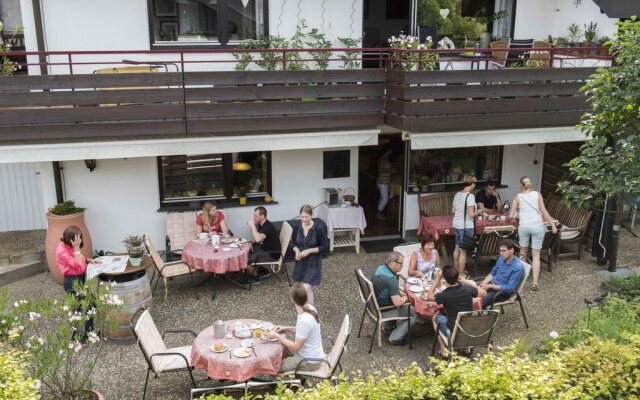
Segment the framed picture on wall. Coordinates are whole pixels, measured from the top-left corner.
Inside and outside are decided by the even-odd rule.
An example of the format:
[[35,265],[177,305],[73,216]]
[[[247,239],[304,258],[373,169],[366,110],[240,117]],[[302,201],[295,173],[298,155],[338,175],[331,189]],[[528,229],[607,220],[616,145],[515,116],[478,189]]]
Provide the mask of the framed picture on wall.
[[177,40],[179,31],[179,25],[178,21],[161,21],[160,26],[160,36],[162,41],[168,41]]
[[173,17],[177,16],[177,4],[176,0],[154,0],[154,4],[155,14],[156,17]]

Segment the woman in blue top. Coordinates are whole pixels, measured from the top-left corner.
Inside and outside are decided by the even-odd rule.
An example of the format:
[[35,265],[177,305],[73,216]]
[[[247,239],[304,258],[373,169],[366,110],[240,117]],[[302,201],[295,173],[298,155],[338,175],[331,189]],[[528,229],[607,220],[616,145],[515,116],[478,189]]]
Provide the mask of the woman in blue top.
[[308,205],[303,205],[300,210],[300,217],[301,223],[295,230],[292,236],[293,250],[295,254],[296,264],[292,276],[294,282],[302,282],[307,292],[307,303],[313,306],[314,300],[312,286],[316,286],[320,285],[321,275],[322,254],[326,253],[328,246],[328,240],[326,226],[320,221],[313,221],[312,216],[313,208]]

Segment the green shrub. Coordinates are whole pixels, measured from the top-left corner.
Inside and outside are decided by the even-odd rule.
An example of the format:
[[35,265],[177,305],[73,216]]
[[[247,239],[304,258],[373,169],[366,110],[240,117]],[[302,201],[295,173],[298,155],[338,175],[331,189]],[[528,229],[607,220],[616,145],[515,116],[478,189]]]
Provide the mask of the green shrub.
[[611,278],[610,284],[616,291],[619,295],[626,298],[633,299],[640,298],[640,274],[636,273],[623,278]]
[[0,399],[30,400],[40,399],[39,388],[40,382],[29,377],[28,373],[25,367],[26,363],[26,354],[17,350],[11,348],[0,342]]
[[75,206],[74,200],[70,200],[62,203],[59,203],[50,208],[49,210],[52,214],[61,216],[74,214],[81,212],[85,210],[85,208],[80,208]]

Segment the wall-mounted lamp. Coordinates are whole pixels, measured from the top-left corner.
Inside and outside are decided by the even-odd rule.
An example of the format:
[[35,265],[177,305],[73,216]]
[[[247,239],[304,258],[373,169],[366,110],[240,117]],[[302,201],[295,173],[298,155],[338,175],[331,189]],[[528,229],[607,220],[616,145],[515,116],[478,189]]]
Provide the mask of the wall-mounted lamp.
[[96,163],[98,162],[94,159],[86,159],[88,160],[84,160],[85,165],[89,170],[91,173],[96,167]]
[[245,162],[236,162],[235,164],[234,162],[232,167],[234,171],[246,171],[251,170],[251,165]]

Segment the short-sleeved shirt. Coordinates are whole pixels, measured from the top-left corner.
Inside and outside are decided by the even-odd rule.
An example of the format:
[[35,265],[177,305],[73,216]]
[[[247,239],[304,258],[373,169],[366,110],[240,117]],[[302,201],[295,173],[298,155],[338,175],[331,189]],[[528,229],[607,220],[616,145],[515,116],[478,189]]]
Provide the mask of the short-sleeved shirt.
[[258,224],[257,229],[258,233],[264,234],[265,238],[260,245],[260,249],[267,252],[279,252],[281,249],[281,247],[278,235],[274,225],[268,219],[262,225]]
[[[221,221],[223,221],[225,217],[224,218],[224,214],[220,211],[216,211],[217,217],[216,221],[214,222],[210,221],[209,233],[210,232],[222,232],[221,225]],[[204,227],[204,223],[202,215],[202,213],[201,213],[197,215],[196,220],[196,225],[203,227],[203,231],[205,231]]]
[[469,311],[473,311],[473,298],[478,296],[478,291],[476,287],[460,284],[446,288],[443,292],[435,294],[435,300],[437,304],[442,304],[447,314],[447,325],[452,333],[454,328],[456,319],[459,312]]
[[390,269],[388,265],[384,264],[379,266],[373,275],[371,280],[373,285],[376,298],[379,306],[381,307],[393,305],[391,297],[400,295],[400,293],[397,275]]
[[483,203],[485,208],[490,209],[496,209],[497,205],[497,197],[495,196],[488,196],[485,189],[481,189],[483,190],[478,191],[476,197],[476,203]]
[[471,206],[476,207],[476,203],[475,196],[471,193],[463,192],[459,192],[454,196],[453,205],[454,212],[453,225],[454,229],[460,229],[467,228],[468,229],[473,228],[474,224],[473,218],[472,218],[467,211],[466,220],[466,227],[465,225],[464,215],[465,205],[465,198],[467,208]]
[[316,320],[314,316],[307,312],[303,312],[298,315],[296,324],[295,333],[296,338],[304,339],[304,343],[298,351],[298,354],[305,358],[315,358],[324,359],[326,356],[323,349],[320,325]]

